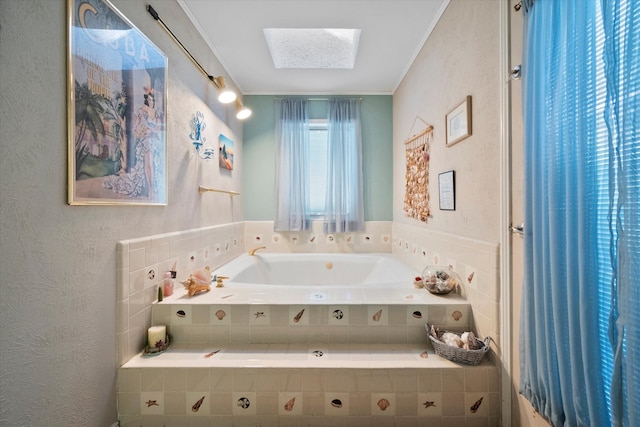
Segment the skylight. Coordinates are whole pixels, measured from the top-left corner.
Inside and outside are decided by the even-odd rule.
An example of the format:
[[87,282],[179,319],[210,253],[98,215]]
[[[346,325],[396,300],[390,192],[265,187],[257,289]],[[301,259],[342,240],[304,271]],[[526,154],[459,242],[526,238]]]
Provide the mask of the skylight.
[[354,67],[357,54],[361,29],[321,29],[299,28],[268,28],[263,30],[274,64],[276,68],[305,68],[328,69],[350,69]]

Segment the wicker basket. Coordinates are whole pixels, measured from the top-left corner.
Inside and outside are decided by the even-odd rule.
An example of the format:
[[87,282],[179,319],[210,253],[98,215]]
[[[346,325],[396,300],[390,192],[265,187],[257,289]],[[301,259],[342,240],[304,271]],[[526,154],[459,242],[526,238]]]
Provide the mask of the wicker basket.
[[460,332],[440,330],[438,333],[438,340],[431,333],[431,325],[425,324],[428,336],[434,348],[436,354],[454,362],[470,365],[478,365],[490,348],[490,337],[485,337],[484,341],[476,338],[479,349],[466,349],[453,346],[444,343],[439,339],[444,332],[451,332],[461,336]]

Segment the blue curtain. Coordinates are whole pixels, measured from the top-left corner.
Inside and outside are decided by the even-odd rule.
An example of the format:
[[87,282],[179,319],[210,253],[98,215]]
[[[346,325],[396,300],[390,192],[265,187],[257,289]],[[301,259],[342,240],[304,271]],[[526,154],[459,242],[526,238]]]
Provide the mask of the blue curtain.
[[611,387],[611,405],[613,424],[617,426],[640,426],[640,0],[602,0],[602,14],[605,38],[604,49],[604,72],[607,84],[607,91],[605,115],[608,139],[608,149],[611,160],[608,172],[608,180],[610,184],[609,211],[610,235],[609,249],[612,268],[612,306],[610,322],[610,336],[613,353],[613,375]]
[[555,426],[637,426],[639,401],[638,356],[640,231],[638,225],[640,189],[638,128],[640,124],[638,105],[640,48],[637,27],[640,4],[637,0],[586,1],[580,0],[524,0],[523,90],[525,198],[524,276],[520,341],[520,392]]
[[308,100],[299,98],[287,98],[283,99],[277,99],[275,104],[276,110],[276,176],[276,211],[274,225],[274,231],[303,231],[309,228],[306,209],[308,205],[308,186],[307,167],[309,160],[309,123]]
[[326,197],[323,228],[325,233],[334,233],[360,231],[364,228],[363,180],[362,175],[360,99],[342,99],[338,98],[329,100],[328,127],[328,145]]

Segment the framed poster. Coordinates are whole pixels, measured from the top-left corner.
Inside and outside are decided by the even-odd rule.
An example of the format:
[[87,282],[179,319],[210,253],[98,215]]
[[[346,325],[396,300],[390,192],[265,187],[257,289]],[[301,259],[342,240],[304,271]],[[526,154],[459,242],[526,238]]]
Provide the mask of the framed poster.
[[166,113],[167,57],[107,0],[67,0],[68,22],[68,204],[76,205],[167,205]]
[[457,106],[446,115],[446,145],[449,147],[459,142],[468,137],[472,134],[471,96],[467,96],[465,100]]
[[445,172],[438,174],[439,198],[439,210],[455,210],[455,172],[453,170]]

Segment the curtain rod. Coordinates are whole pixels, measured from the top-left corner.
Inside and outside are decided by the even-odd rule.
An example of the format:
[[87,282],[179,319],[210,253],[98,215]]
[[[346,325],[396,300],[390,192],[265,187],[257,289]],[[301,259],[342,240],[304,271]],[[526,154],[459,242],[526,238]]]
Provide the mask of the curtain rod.
[[[341,96],[335,96],[337,97],[329,98],[306,98],[309,101],[329,101],[330,99],[341,98],[343,97]],[[299,98],[303,98],[305,97],[294,96],[290,96],[292,97],[274,97],[274,100],[276,100],[294,98],[298,97]],[[349,97],[344,97],[344,99],[357,99],[361,101],[364,99],[361,97],[357,98]]]

